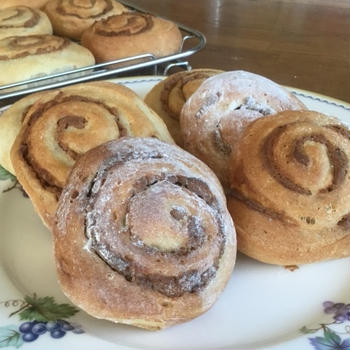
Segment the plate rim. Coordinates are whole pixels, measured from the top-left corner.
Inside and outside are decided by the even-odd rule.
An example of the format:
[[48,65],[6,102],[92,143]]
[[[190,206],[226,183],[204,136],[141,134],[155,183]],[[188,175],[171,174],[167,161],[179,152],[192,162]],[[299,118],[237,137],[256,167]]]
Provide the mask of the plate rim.
[[[314,92],[288,86],[284,86],[289,90],[293,92],[297,95],[312,99],[320,103],[325,103],[330,104],[334,106],[343,108],[347,111],[350,111],[350,104],[344,101]],[[118,77],[107,80],[116,83],[130,84],[139,83],[148,83],[160,81],[166,78],[166,76],[156,75],[148,75],[146,76]],[[300,335],[291,339],[282,341],[277,343],[264,345],[254,348],[257,349],[265,349],[263,350],[272,349],[283,349],[287,348],[290,349],[289,345],[293,346],[299,341],[307,338],[305,334],[300,334]],[[121,346],[125,349],[136,350],[138,349],[137,345],[131,347],[117,344],[108,340],[99,338],[91,334],[87,334],[98,342],[101,341],[105,342],[106,346],[111,347],[111,349],[119,349]],[[66,348],[66,344],[61,343],[63,347],[61,348]],[[312,345],[309,342],[310,350]]]

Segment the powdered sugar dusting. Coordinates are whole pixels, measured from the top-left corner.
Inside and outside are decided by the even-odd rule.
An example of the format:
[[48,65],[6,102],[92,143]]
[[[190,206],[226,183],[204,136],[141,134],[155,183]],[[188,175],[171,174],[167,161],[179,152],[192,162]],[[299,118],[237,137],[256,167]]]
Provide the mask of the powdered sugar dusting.
[[[290,92],[267,78],[251,73],[243,71],[233,71],[219,74],[205,80],[195,93],[190,97],[183,107],[180,119],[180,124],[184,140],[185,148],[209,165],[213,169],[224,185],[228,182],[228,150],[235,152],[236,146],[242,132],[249,123],[257,118],[276,113],[284,110],[307,109],[304,105]],[[221,140],[217,139],[218,134]]]
[[[95,174],[90,174],[89,183],[82,183],[83,188],[74,205],[79,206],[77,202],[81,202],[85,209],[76,215],[84,215],[86,240],[83,249],[94,252],[114,270],[124,276],[126,280],[140,284],[171,297],[178,297],[185,293],[193,293],[205,287],[214,278],[219,262],[227,244],[231,245],[235,244],[233,224],[225,206],[226,202],[221,186],[212,172],[200,161],[176,146],[166,144],[156,139],[138,139],[124,138],[99,146],[104,151],[95,150],[78,161],[71,178],[74,179],[74,171],[79,171],[80,162],[84,167],[85,157],[90,157],[100,163]],[[176,240],[168,246],[156,243],[162,232],[170,239]],[[176,242],[178,233],[186,238]],[[180,256],[182,263],[176,264]]]

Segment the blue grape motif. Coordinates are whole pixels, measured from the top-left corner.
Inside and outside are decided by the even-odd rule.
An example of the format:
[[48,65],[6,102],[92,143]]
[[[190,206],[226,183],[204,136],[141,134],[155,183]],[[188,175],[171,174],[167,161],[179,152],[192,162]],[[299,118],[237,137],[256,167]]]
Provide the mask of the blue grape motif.
[[22,340],[26,342],[31,342],[35,340],[40,336],[31,332],[29,332],[27,333],[22,334]]
[[[324,335],[308,338],[310,343],[314,348],[316,350],[350,350],[350,338],[344,338],[339,334],[347,334],[345,333],[337,333],[336,330],[332,329],[332,325],[338,324],[343,324],[350,320],[350,304],[340,303],[335,303],[331,301],[326,301],[323,303],[324,313],[332,316],[333,320],[332,322],[319,324],[318,328],[311,328],[303,327],[299,330],[305,334],[314,334],[322,331]],[[349,325],[346,325],[345,331]]]
[[38,336],[42,335],[47,332],[47,327],[46,323],[42,322],[38,322],[37,324],[33,325],[32,329],[31,330],[32,333],[38,335]]
[[[0,348],[11,346],[18,348],[26,342],[32,342],[43,335],[50,336],[55,339],[63,338],[69,332],[80,334],[84,333],[80,325],[69,322],[65,320],[75,315],[79,310],[75,306],[65,303],[58,304],[52,296],[38,297],[35,292],[33,295],[27,295],[22,299],[13,299],[5,301],[0,301],[0,306],[10,307],[14,307],[18,308],[8,316],[18,315],[21,320],[23,320],[21,324],[17,325],[9,325],[4,327],[0,327]],[[1,166],[0,168],[0,181],[1,179]]]
[[52,338],[57,339],[61,338],[65,336],[67,332],[71,331],[76,334],[80,334],[84,333],[80,325],[74,324],[74,325],[69,322],[65,320],[59,319],[61,320],[54,321],[42,322],[34,321],[26,322],[22,323],[19,327],[19,332],[21,333],[21,337],[24,342],[31,342],[37,339],[42,335],[48,332]]
[[348,320],[350,320],[350,304],[340,303],[334,303],[330,301],[327,301],[323,303],[324,311],[326,314],[332,314],[334,319],[335,323],[342,323]]
[[20,325],[19,330],[22,333],[30,333],[33,326],[32,322],[25,322]]
[[50,332],[52,338],[58,339],[61,338],[66,335],[66,332],[64,330],[60,329],[56,329]]

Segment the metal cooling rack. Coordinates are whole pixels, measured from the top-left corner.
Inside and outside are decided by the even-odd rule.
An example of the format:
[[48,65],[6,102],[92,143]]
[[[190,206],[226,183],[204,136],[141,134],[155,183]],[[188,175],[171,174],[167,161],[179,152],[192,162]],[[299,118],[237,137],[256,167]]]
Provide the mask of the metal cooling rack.
[[[175,54],[158,58],[149,53],[116,60],[63,72],[4,85],[0,85],[0,101],[40,91],[92,80],[110,77],[130,75],[130,72],[147,68],[153,68],[153,74],[167,74],[168,71],[175,66],[184,66],[187,70],[191,68],[188,62],[184,59],[192,55],[204,47],[206,42],[205,36],[201,32],[186,26],[180,23],[175,22],[178,26],[183,36],[181,47],[179,52]],[[150,13],[150,12],[134,6],[127,1],[121,0],[117,0],[130,9],[143,13]],[[123,63],[123,66],[117,67],[112,66]],[[156,16],[161,17],[156,14],[152,14]]]

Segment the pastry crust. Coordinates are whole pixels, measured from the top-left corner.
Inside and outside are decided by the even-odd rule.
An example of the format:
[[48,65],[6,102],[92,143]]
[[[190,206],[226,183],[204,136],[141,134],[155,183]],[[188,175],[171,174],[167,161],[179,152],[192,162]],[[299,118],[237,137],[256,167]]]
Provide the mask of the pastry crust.
[[83,33],[81,40],[82,45],[88,48],[94,55],[97,62],[104,62],[142,54],[151,53],[157,57],[165,56],[179,52],[182,41],[182,36],[177,26],[172,22],[151,15],[134,12],[132,12],[114,16],[98,21]]
[[179,121],[181,110],[184,104],[188,99],[198,88],[202,84],[204,80],[224,71],[212,69],[194,69],[190,71],[183,71],[175,73],[169,76],[155,85],[148,93],[144,99],[147,105],[150,107],[163,119],[176,143],[181,147],[183,146],[183,141],[180,129]]
[[52,34],[52,27],[50,22],[48,18],[45,13],[39,10],[24,6],[19,6],[15,7],[11,7],[0,11],[0,40],[12,36],[22,36],[36,34]]
[[81,0],[77,1],[65,0],[50,0],[44,8],[44,10],[50,19],[56,35],[67,37],[76,40],[80,40],[82,33],[97,21],[111,16],[120,14],[129,10],[126,7],[114,0],[97,0],[93,1],[89,0]]
[[3,9],[16,6],[25,6],[33,8],[41,8],[46,4],[48,0],[1,0],[0,3],[0,10]]
[[46,94],[46,92],[39,92],[34,94],[29,95],[21,99],[13,104],[1,114],[0,121],[0,164],[7,170],[13,174],[15,174],[15,171],[12,165],[10,157],[10,151],[13,144],[16,138],[24,120],[31,106],[42,96]]
[[285,111],[276,115],[258,119],[248,126],[243,135],[238,147],[237,157],[232,159],[233,167],[232,171],[231,188],[228,192],[228,207],[236,226],[238,239],[238,250],[258,260],[272,264],[287,265],[295,265],[348,256],[350,252],[350,151],[349,130],[336,119],[316,112],[306,111]]
[[102,145],[86,153],[74,166],[60,200],[53,231],[56,263],[60,284],[64,292],[72,302],[95,317],[153,330],[159,329],[194,318],[209,309],[220,295],[230,276],[235,262],[236,252],[235,230],[226,206],[225,196],[218,180],[206,165],[178,147],[150,138],[123,138]]
[[0,69],[1,73],[0,80],[0,85],[8,84],[50,74],[66,71],[95,64],[94,57],[87,49],[67,39],[51,35],[29,35],[27,36],[13,36],[0,40]]
[[20,130],[11,149],[11,161],[18,180],[31,199],[36,210],[46,225],[50,228],[52,223],[61,191],[64,186],[69,173],[76,160],[84,153],[90,149],[107,141],[127,135],[134,136],[148,136],[157,137],[168,142],[173,142],[163,122],[153,111],[149,109],[137,95],[129,89],[120,85],[104,82],[95,82],[72,86],[48,92],[33,104],[27,113]]
[[254,119],[285,110],[306,109],[303,103],[296,98],[292,93],[270,80],[259,75],[243,71],[233,71],[219,74],[206,80],[184,105],[180,118],[180,125],[184,143],[184,148],[199,158],[212,168],[223,184],[227,187],[228,179],[228,164],[231,154],[235,152],[236,145],[243,130]]

